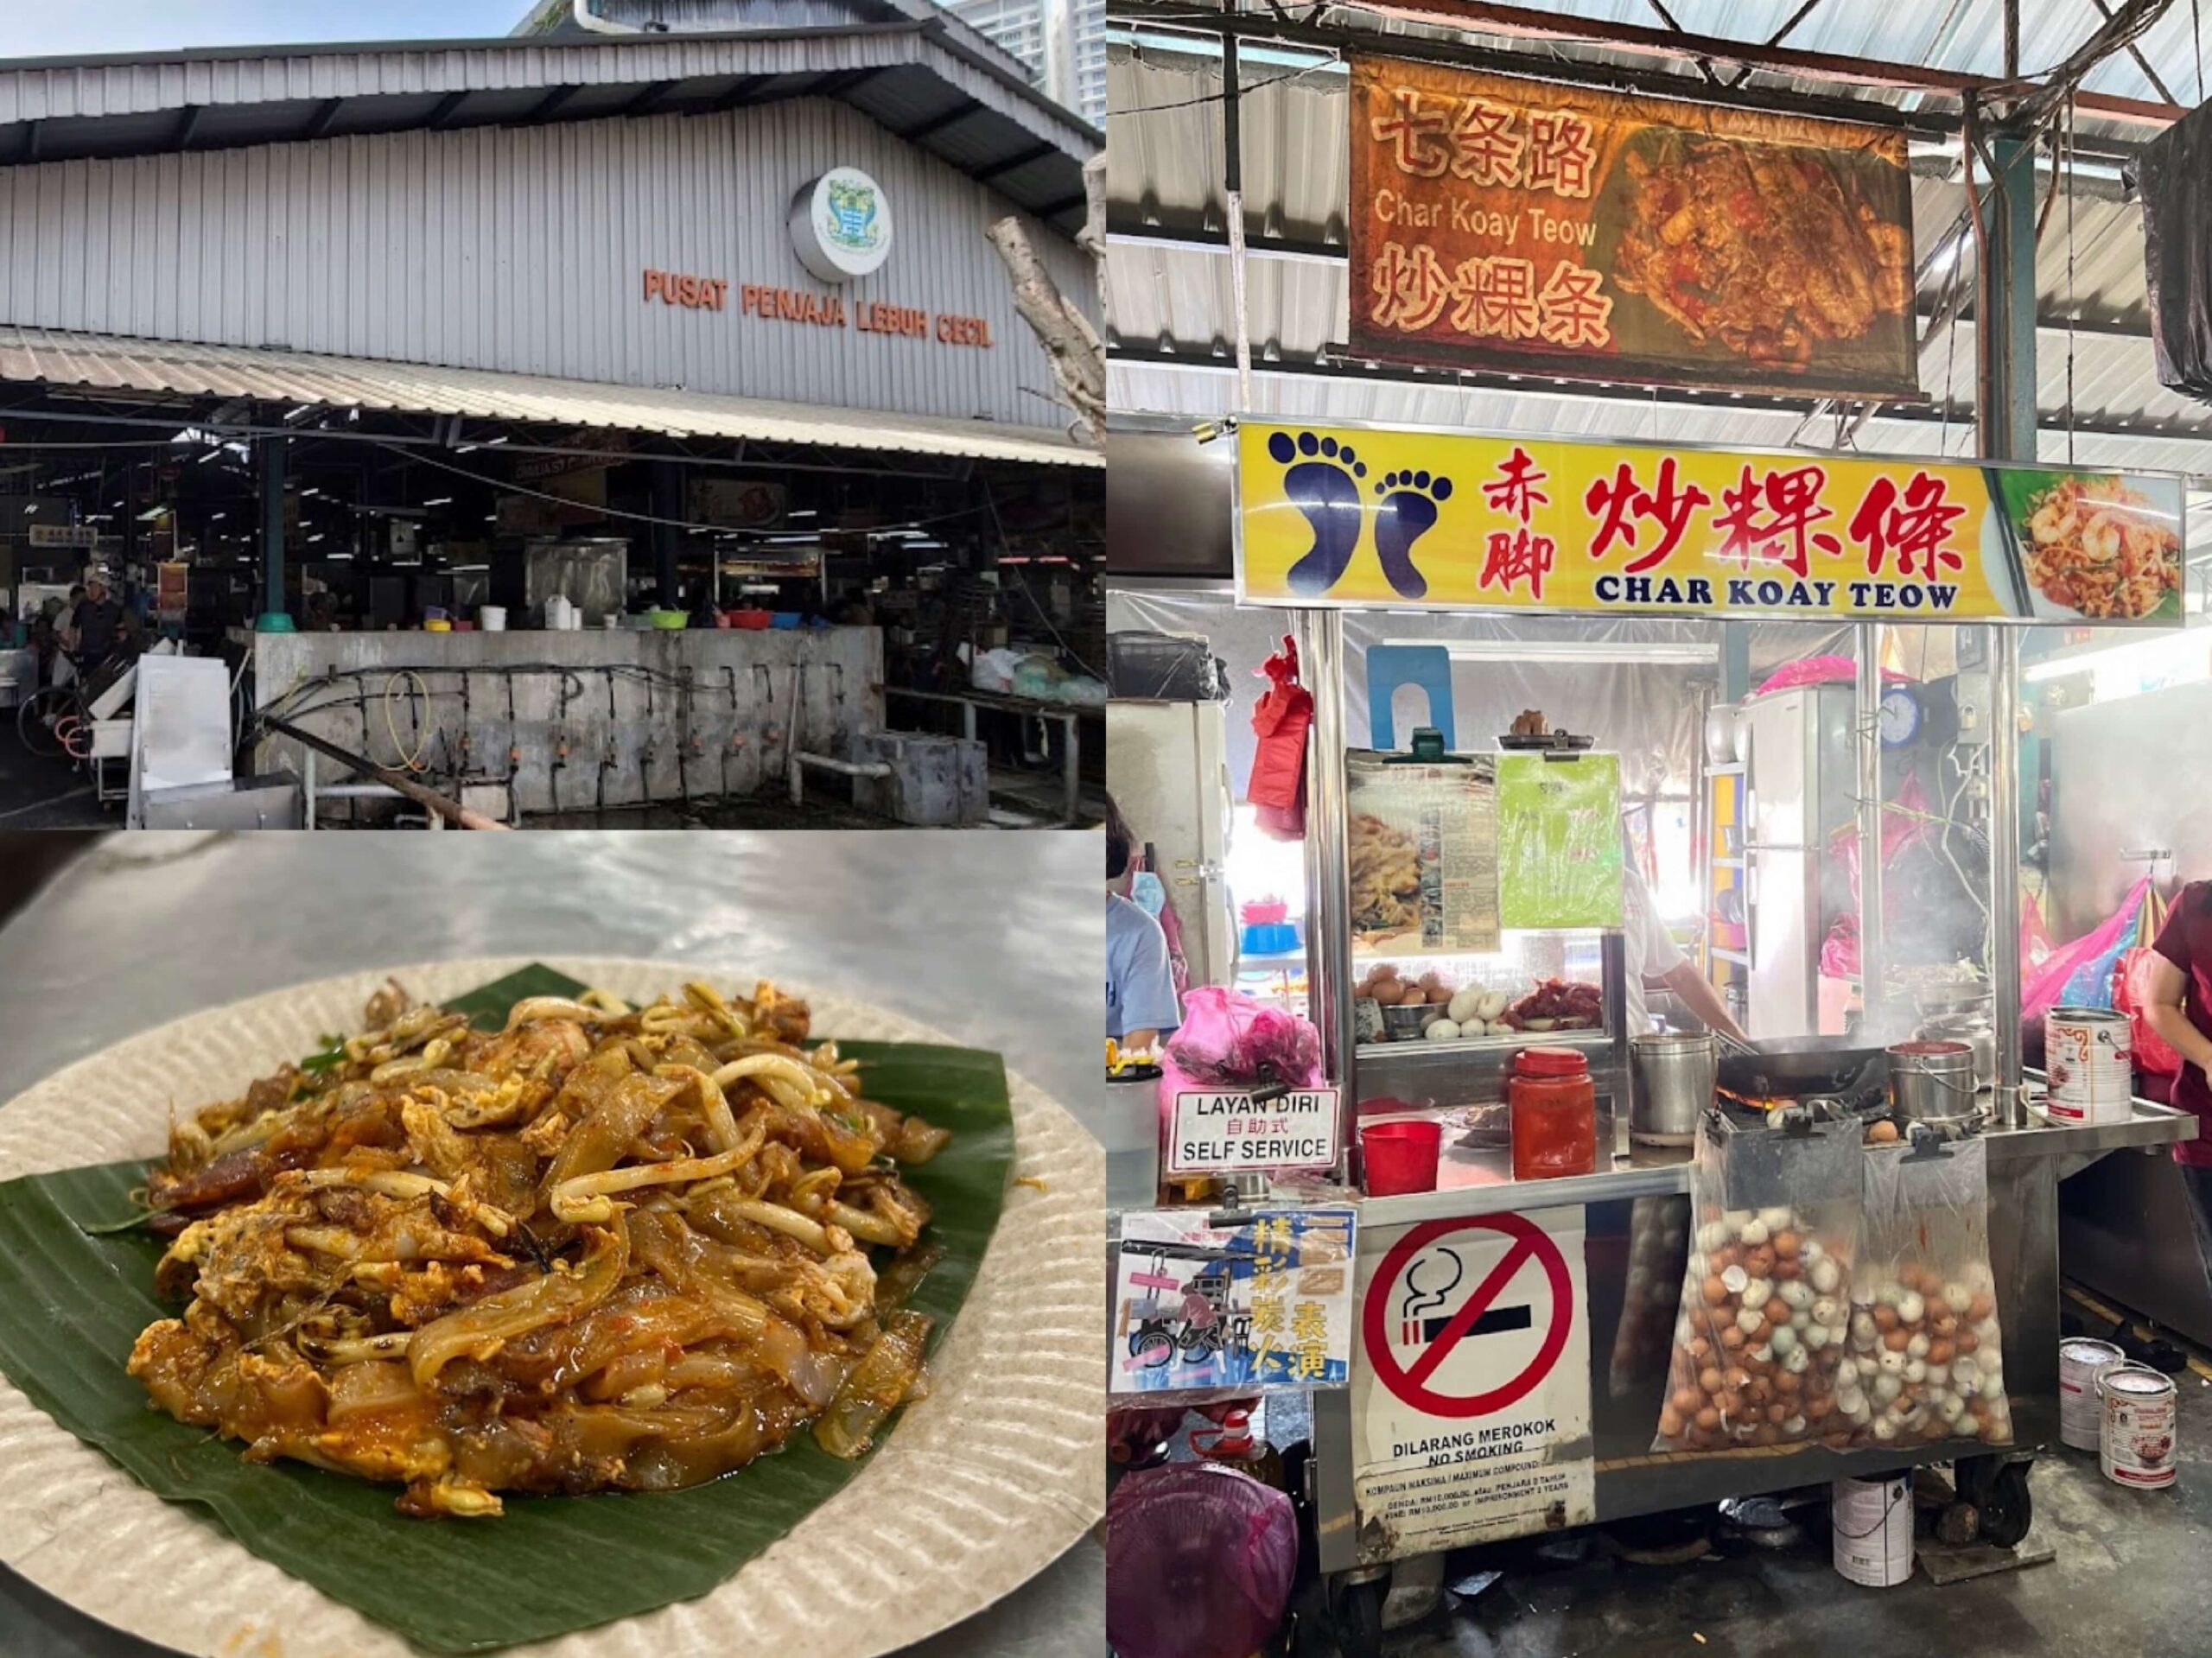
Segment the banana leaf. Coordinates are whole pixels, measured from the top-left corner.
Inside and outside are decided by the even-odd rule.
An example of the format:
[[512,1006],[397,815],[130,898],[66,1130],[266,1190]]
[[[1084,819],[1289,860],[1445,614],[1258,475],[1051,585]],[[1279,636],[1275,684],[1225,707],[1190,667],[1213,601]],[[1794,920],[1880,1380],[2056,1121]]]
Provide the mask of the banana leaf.
[[[186,1504],[255,1553],[432,1652],[465,1654],[557,1636],[707,1593],[773,1543],[856,1474],[862,1464],[831,1458],[802,1432],[785,1449],[717,1481],[679,1492],[547,1497],[507,1495],[503,1519],[461,1522],[410,1520],[393,1509],[398,1490],[287,1462],[261,1466],[244,1461],[240,1447],[153,1410],[124,1366],[137,1334],[173,1311],[152,1290],[161,1241],[113,1223],[129,1215],[149,1166],[134,1160],[0,1183],[0,1371],[65,1428],[106,1455],[161,1498]],[[930,1239],[945,1250],[907,1304],[933,1318],[932,1350],[960,1310],[999,1219],[1014,1150],[1010,1106],[999,1055],[935,1045],[841,1041],[871,1096],[954,1131],[950,1144],[906,1177],[935,1210]],[[528,995],[577,994],[584,986],[536,965],[448,1005],[495,1029],[513,1001]]]

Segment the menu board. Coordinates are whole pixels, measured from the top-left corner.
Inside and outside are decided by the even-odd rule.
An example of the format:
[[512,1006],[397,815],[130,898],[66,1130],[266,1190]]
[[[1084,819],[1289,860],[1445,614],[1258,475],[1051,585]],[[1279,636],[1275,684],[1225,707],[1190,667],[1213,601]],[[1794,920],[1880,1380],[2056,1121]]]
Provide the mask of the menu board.
[[1587,753],[1569,758],[1535,753],[1502,753],[1497,763],[1498,858],[1502,873],[1501,910],[1504,926],[1524,929],[1618,928],[1623,924],[1624,851],[1619,824],[1619,764],[1616,753]]
[[1497,950],[1500,940],[1498,896],[1499,846],[1495,781],[1488,768],[1471,763],[1408,764],[1366,750],[1346,753],[1349,878],[1353,955],[1485,953]]
[[1357,355],[1558,375],[1920,399],[1913,323],[1913,234],[1905,138],[1901,130],[1723,108],[1371,56],[1353,57],[1351,109],[1351,349]]
[[1834,454],[1745,452],[1408,429],[1333,427],[1246,420],[1237,423],[1237,589],[1241,601],[1267,605],[1908,622],[2180,626],[2182,620],[2183,480],[2177,475],[1956,463]]

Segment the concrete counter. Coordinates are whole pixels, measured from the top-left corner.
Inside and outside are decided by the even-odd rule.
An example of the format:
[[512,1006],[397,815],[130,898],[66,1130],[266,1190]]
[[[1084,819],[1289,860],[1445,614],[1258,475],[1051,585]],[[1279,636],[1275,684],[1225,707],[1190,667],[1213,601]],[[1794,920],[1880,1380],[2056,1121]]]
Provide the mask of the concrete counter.
[[[344,747],[389,765],[417,761],[429,778],[505,782],[524,814],[750,794],[780,788],[790,749],[844,756],[856,735],[884,727],[881,634],[874,626],[826,629],[257,634],[253,645],[256,705],[294,720]],[[289,739],[270,738],[257,749],[256,770],[305,772],[302,747]]]

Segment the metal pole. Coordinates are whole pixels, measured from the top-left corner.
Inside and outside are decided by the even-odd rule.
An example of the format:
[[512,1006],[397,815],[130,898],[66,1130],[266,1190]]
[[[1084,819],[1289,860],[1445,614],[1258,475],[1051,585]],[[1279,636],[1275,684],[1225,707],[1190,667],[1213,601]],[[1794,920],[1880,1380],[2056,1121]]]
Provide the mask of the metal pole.
[[285,575],[286,478],[289,440],[269,437],[257,445],[264,575],[264,613],[284,613],[287,609]]
[[1344,683],[1342,614],[1333,609],[1297,611],[1294,623],[1301,679],[1315,702],[1306,771],[1305,867],[1308,900],[1306,947],[1309,989],[1309,1013],[1319,1033],[1325,1069],[1341,1090],[1339,1171],[1344,1168],[1357,1111],[1356,1031],[1345,971],[1349,960],[1351,928],[1349,888],[1346,875],[1348,828],[1344,769]]
[[[1222,33],[1224,74],[1223,121],[1227,226],[1231,270],[1235,357],[1237,376],[1237,410],[1241,412],[1253,410],[1250,346],[1247,300],[1247,267],[1242,187],[1241,102],[1237,35],[1225,29]],[[1222,0],[1224,13],[1231,10],[1235,0]]]
[[[2035,199],[2032,143],[2000,133],[1992,142],[1994,167],[1987,243],[1984,250],[1976,337],[1980,371],[1977,424],[1980,451],[1985,458],[2033,461],[2037,456],[2035,308]],[[1991,874],[1989,958],[1996,1041],[1995,1115],[2001,1126],[2019,1127],[2027,1121],[2021,1095],[2019,918],[2019,654],[2017,632],[2002,626],[1990,629],[1992,749],[1988,818]]]
[[1881,1020],[1888,999],[1883,946],[1882,793],[1879,722],[1881,628],[1878,623],[1864,623],[1856,627],[1857,662],[1855,721],[1859,871],[1859,935],[1863,1038],[1891,1039]]

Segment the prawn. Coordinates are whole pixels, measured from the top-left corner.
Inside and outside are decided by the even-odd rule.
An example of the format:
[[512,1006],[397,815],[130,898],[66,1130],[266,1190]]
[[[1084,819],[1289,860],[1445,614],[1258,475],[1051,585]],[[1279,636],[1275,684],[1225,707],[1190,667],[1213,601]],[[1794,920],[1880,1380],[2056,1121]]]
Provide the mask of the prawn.
[[2031,516],[2029,526],[2032,539],[2040,546],[2053,546],[2066,541],[2075,529],[2076,515],[2075,502],[2069,498],[2055,498],[2045,500]]
[[2082,529],[2081,544],[2082,555],[2088,562],[2101,564],[2113,562],[2120,556],[2122,544],[2122,523],[2115,514],[2099,512],[2091,516]]

